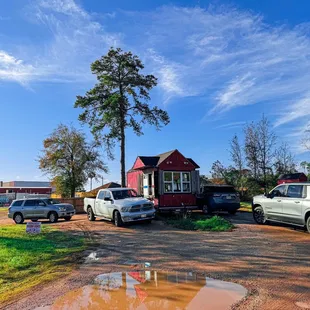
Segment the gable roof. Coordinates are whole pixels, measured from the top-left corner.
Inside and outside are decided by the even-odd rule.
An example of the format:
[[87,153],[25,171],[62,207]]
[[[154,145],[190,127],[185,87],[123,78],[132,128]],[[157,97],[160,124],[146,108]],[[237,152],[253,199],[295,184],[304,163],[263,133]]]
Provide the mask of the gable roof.
[[283,180],[294,179],[307,178],[307,176],[303,173],[291,173],[289,174],[283,174],[279,176],[278,180]]
[[121,187],[121,185],[117,183],[113,182],[108,182],[110,183],[105,184],[94,189],[89,192],[97,192],[102,189],[113,188],[117,188]]
[[159,159],[157,165],[159,165],[161,163],[167,158],[174,152],[178,150],[175,150],[177,149],[173,150],[157,155],[158,158],[159,156]]
[[195,168],[200,168],[200,166],[191,158],[187,158],[188,161],[193,164]]
[[[142,162],[144,166],[144,168],[147,167],[157,167],[164,161],[172,154],[175,152],[180,152],[176,149],[154,156],[138,156],[137,159],[139,158]],[[198,164],[192,159],[190,158],[185,158],[196,168],[200,168]],[[138,168],[133,168],[127,172],[134,171],[136,170],[134,169],[140,169]],[[180,154],[183,156],[181,153]]]
[[159,157],[157,156],[139,156],[139,157],[145,166],[149,166],[156,167],[158,163],[159,159]]

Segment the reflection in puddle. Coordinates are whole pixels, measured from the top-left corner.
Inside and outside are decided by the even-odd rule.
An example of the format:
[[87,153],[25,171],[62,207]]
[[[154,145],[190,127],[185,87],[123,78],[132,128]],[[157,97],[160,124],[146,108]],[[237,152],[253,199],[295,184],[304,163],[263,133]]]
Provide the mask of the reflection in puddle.
[[215,310],[229,309],[231,305],[239,301],[245,296],[247,292],[245,288],[237,284],[206,278],[198,274],[192,273],[144,271],[133,271],[126,273],[117,273],[103,274],[96,277],[93,285],[85,286],[77,290],[72,291],[56,300],[53,306],[37,308],[42,309],[56,310],[63,309],[128,309],[132,310],[161,309],[210,309]]

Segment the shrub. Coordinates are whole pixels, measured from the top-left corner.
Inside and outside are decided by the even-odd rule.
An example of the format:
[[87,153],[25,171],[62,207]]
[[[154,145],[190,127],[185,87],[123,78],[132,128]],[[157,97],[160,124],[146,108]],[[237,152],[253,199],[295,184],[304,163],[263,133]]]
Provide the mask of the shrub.
[[195,222],[195,228],[196,230],[209,231],[225,231],[229,230],[233,228],[233,226],[230,222],[223,218],[218,216],[212,216],[214,217],[208,219],[202,220]]
[[196,220],[192,218],[187,218],[173,219],[167,220],[167,223],[177,228],[185,230],[191,230],[212,231],[224,231],[231,230],[234,226],[228,221],[221,217],[217,216],[213,216],[212,218],[205,218],[201,219],[199,216]]

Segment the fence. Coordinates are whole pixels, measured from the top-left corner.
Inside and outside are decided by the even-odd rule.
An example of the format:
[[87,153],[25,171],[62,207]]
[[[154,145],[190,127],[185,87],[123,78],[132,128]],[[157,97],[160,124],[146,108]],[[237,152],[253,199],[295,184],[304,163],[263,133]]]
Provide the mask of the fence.
[[76,213],[85,213],[84,210],[84,198],[58,198],[57,200],[61,202],[62,203],[66,203],[71,204],[75,207]]

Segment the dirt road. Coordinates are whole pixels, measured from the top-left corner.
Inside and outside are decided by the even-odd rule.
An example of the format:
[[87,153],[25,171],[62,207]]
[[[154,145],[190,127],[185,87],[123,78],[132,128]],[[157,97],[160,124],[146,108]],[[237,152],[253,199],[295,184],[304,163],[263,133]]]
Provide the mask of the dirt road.
[[[304,309],[296,305],[310,306],[310,235],[302,230],[296,230],[292,227],[287,227],[272,225],[260,226],[254,224],[251,213],[240,213],[234,216],[225,216],[238,226],[234,231],[221,233],[181,231],[167,226],[158,220],[150,224],[135,225],[122,228],[117,228],[110,223],[102,221],[88,222],[85,215],[77,215],[71,222],[60,222],[54,225],[62,229],[71,231],[77,234],[83,234],[94,241],[96,245],[85,253],[86,258],[92,251],[96,258],[80,265],[69,277],[61,279],[33,292],[30,296],[26,296],[2,309],[30,309],[51,304],[57,297],[64,294],[68,291],[90,283],[95,276],[101,273],[126,270],[128,261],[150,262],[153,269],[162,270],[194,271],[215,278],[236,282],[246,287],[249,291],[249,297],[234,308],[239,309]],[[9,222],[5,219],[0,217],[0,225]]]

